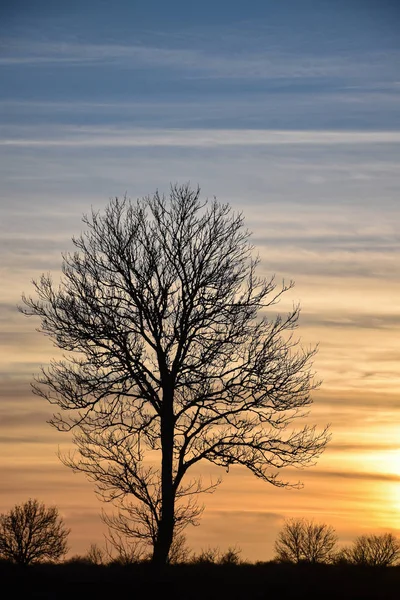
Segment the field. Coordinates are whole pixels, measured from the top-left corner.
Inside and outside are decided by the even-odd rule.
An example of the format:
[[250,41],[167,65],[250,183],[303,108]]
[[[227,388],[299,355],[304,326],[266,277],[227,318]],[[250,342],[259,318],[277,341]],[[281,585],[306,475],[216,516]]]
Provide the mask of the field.
[[400,567],[376,568],[366,568],[350,566],[310,565],[287,565],[272,563],[258,564],[222,565],[180,565],[170,566],[161,574],[156,575],[148,564],[124,566],[100,566],[81,564],[37,565],[24,568],[6,564],[0,565],[2,588],[9,590],[7,598],[24,598],[46,600],[68,599],[77,600],[105,599],[116,600],[120,598],[133,600],[163,598],[184,600],[211,599],[229,600],[306,599],[372,600],[381,599],[393,600],[400,598]]

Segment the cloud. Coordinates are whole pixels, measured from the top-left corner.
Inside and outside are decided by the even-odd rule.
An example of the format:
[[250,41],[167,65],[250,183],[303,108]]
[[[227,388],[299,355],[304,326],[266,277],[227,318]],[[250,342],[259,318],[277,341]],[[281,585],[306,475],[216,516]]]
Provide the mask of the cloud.
[[389,473],[368,472],[352,471],[342,471],[324,470],[312,469],[308,471],[306,476],[312,478],[319,478],[348,479],[356,481],[360,480],[363,481],[392,482],[400,482],[400,475]]
[[328,121],[331,128],[350,129],[349,123],[355,123],[358,130],[363,129],[370,130],[391,129],[399,114],[399,92],[348,91],[344,93],[334,89],[320,91],[299,89],[293,89],[289,95],[285,90],[271,89],[272,83],[266,93],[261,95],[250,90],[239,90],[228,98],[225,90],[216,90],[187,97],[185,102],[175,95],[152,94],[147,103],[139,100],[132,90],[129,102],[120,99],[119,93],[114,95],[105,90],[102,94],[103,103],[96,97],[91,103],[80,99],[70,91],[63,94],[63,98],[68,97],[69,101],[61,100],[55,95],[54,101],[22,100],[0,100],[0,119],[5,127],[12,123],[16,125],[27,121],[40,122],[44,125],[58,122],[80,124],[112,122],[125,124],[129,128],[133,122],[144,127],[177,127],[190,129],[194,127],[241,128],[265,128],[268,122],[276,129],[326,129]]
[[31,477],[40,477],[44,475],[48,475],[56,477],[57,475],[61,475],[65,473],[65,468],[54,455],[53,462],[49,462],[48,464],[41,464],[41,465],[29,463],[27,459],[26,464],[4,464],[0,466],[0,475],[5,477],[6,476],[13,475],[17,479],[23,480],[22,473],[29,473]]
[[24,363],[20,368],[24,372],[20,375],[17,368],[15,373],[10,373],[9,369],[6,374],[12,376],[5,377],[3,373],[0,373],[0,396],[3,407],[5,402],[10,401],[10,403],[14,403],[19,400],[24,401],[31,396],[31,392],[29,384],[32,375],[25,372],[26,367]]
[[[323,246],[324,252],[341,252],[338,258],[343,258],[345,253],[351,254],[354,260],[354,253],[360,252],[364,255],[387,253],[391,255],[395,252],[400,251],[400,238],[395,230],[391,231],[377,231],[368,235],[362,231],[362,225],[356,230],[353,225],[349,231],[343,231],[343,225],[338,222],[334,223],[331,230],[328,229],[329,223],[325,224],[325,231],[321,232],[315,231],[310,227],[300,231],[292,225],[283,222],[281,226],[278,224],[266,231],[263,238],[258,237],[253,240],[259,246],[266,245],[281,249],[283,247],[288,249],[294,246],[300,246],[305,249],[314,250]],[[369,255],[365,260],[370,260]],[[341,231],[337,231],[340,226]]]
[[211,515],[215,518],[219,519],[228,517],[233,519],[250,520],[254,521],[255,520],[276,522],[280,521],[284,518],[282,513],[271,512],[267,511],[251,510],[222,510],[216,509],[211,511],[207,511],[207,515]]
[[12,347],[18,350],[24,350],[25,353],[28,348],[31,350],[38,346],[38,341],[40,341],[40,337],[36,331],[16,331],[11,330],[7,331],[0,331],[0,344],[4,347]]
[[44,66],[53,65],[58,67],[81,66],[122,68],[127,69],[157,69],[179,71],[189,78],[248,79],[276,79],[285,78],[296,79],[337,78],[355,83],[364,77],[378,76],[382,77],[391,73],[398,53],[393,48],[390,61],[379,51],[369,51],[345,53],[334,52],[329,55],[312,52],[283,50],[258,45],[237,51],[230,48],[202,43],[196,49],[193,38],[186,41],[186,45],[178,47],[154,46],[142,44],[120,44],[72,43],[68,41],[49,41],[43,42],[13,38],[3,39],[3,55],[0,59],[0,66]]
[[195,68],[201,61],[201,53],[188,49],[176,49],[136,45],[102,44],[77,44],[66,42],[39,42],[31,41],[27,43],[17,39],[9,39],[7,45],[8,55],[0,57],[0,65],[10,65],[14,66],[23,65],[71,65],[75,66],[94,65],[132,66]]
[[46,257],[58,250],[63,242],[68,246],[72,245],[70,239],[53,239],[57,236],[45,237],[46,236],[35,237],[27,235],[10,234],[5,233],[0,240],[0,251],[2,256],[8,254],[21,256],[28,259],[30,254],[34,254],[36,257],[40,255]]
[[[44,235],[56,226],[74,232],[80,225],[78,217],[93,202],[96,207],[115,194],[143,195],[158,188],[167,192],[171,181],[190,181],[202,184],[203,194],[217,195],[219,200],[228,201],[237,208],[245,208],[245,214],[251,227],[255,222],[267,242],[265,231],[270,217],[303,213],[294,235],[306,228],[310,234],[310,223],[314,227],[316,214],[326,223],[337,224],[336,232],[345,230],[367,235],[357,224],[389,224],[393,233],[398,214],[397,189],[399,185],[397,163],[399,144],[380,144],[380,133],[357,132],[353,137],[361,143],[351,145],[349,132],[331,132],[337,143],[325,144],[325,132],[280,132],[241,130],[199,130],[129,129],[97,127],[42,127],[4,128],[3,142],[6,137],[12,143],[34,142],[34,146],[2,146],[4,210],[14,231],[20,231],[23,223],[26,234],[38,231]],[[324,178],[326,184],[317,186],[306,180],[315,173]],[[353,179],[356,173],[368,173],[369,180]],[[275,235],[288,231],[277,223]],[[385,210],[376,211],[376,197]],[[74,210],[76,217],[74,226],[71,216]],[[22,213],[29,214],[29,219],[23,219]],[[64,141],[71,143],[70,147],[63,146]],[[253,139],[261,143],[251,145]],[[46,146],[49,141],[57,145]],[[12,217],[18,209],[20,215]]]
[[[393,411],[399,411],[399,395],[396,389],[387,391],[382,390],[378,392],[360,388],[353,389],[349,388],[338,388],[334,390],[328,390],[322,385],[321,389],[317,390],[314,394],[313,398],[316,405],[330,409],[336,422],[341,419],[341,424],[345,425],[351,423],[355,426],[366,421],[371,419],[371,411],[373,415],[372,419],[378,424],[380,418],[389,420],[393,418]],[[333,369],[337,374],[337,368]]]
[[400,361],[400,350],[383,350],[380,352],[372,353],[370,357],[372,361],[377,362],[394,362],[399,363]]
[[[121,129],[101,127],[65,127],[59,126],[53,130],[53,137],[42,137],[44,131],[38,128],[31,128],[32,136],[21,138],[17,135],[14,127],[14,137],[0,139],[0,146],[35,147],[101,147],[175,147],[173,146],[201,148],[224,146],[269,146],[292,145],[310,145],[317,146],[371,144],[400,144],[400,131],[305,131],[224,129],[125,129]],[[29,133],[29,129],[25,128],[25,133]]]
[[59,443],[60,439],[58,435],[37,436],[36,435],[29,434],[25,436],[10,435],[6,436],[4,435],[0,435],[0,444],[8,445],[11,444],[27,444],[31,445],[33,444],[42,445],[46,445],[50,443],[55,444]]
[[69,523],[75,526],[80,527],[83,525],[87,525],[89,521],[92,524],[96,523],[101,524],[100,516],[101,512],[100,507],[97,511],[91,508],[87,508],[80,506],[69,506],[63,511]]
[[301,319],[304,326],[314,326],[332,328],[352,328],[356,329],[391,330],[396,329],[400,327],[400,314],[395,313],[391,314],[372,314],[344,312],[340,313],[339,310],[335,315],[316,313],[312,314],[303,312]]
[[[0,252],[4,262],[4,267],[15,274],[18,271],[25,271],[29,270],[32,276],[28,281],[30,287],[30,280],[39,272],[59,271],[62,259],[61,252],[73,249],[71,239],[58,235],[57,228],[53,221],[51,228],[54,232],[52,237],[25,235],[18,234],[10,235],[8,232],[1,236],[0,241]],[[60,215],[55,220],[61,221]],[[18,308],[14,306],[14,314]],[[28,227],[32,230],[32,224]]]
[[1,302],[0,300],[0,322],[9,322],[10,318],[15,315],[17,309],[15,304],[6,302]]
[[379,452],[395,450],[399,450],[399,443],[395,442],[390,443],[384,441],[380,442],[372,443],[367,442],[361,443],[340,443],[330,442],[328,446],[328,451],[339,452],[344,452],[348,453],[355,452]]
[[1,418],[0,421],[0,430],[7,431],[12,427],[24,427],[28,429],[32,427],[37,427],[42,425],[46,425],[46,422],[50,417],[52,413],[41,411],[23,410],[19,411],[13,410],[2,410],[0,413]]
[[[330,309],[326,310],[324,306],[319,307],[315,305],[312,312],[302,308],[300,318],[300,323],[302,327],[316,327],[345,329],[354,328],[360,331],[365,329],[378,330],[388,330],[392,331],[400,327],[400,313],[386,313],[382,310],[375,313],[369,313],[364,310],[360,309],[360,312],[353,312],[350,307],[346,310],[343,306],[338,307],[333,313]],[[280,315],[285,314],[286,310],[278,310],[268,309],[266,315],[271,322]],[[347,287],[343,285],[343,291]],[[336,339],[334,343],[336,346]]]

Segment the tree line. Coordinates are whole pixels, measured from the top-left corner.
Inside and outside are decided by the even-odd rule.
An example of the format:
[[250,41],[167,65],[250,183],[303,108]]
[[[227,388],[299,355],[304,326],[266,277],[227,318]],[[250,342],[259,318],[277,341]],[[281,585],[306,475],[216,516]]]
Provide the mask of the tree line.
[[[290,519],[285,522],[276,539],[274,561],[284,563],[305,564],[324,564],[355,565],[371,567],[386,567],[400,564],[400,540],[390,533],[362,535],[357,537],[352,544],[344,547],[338,547],[338,538],[333,527],[323,523],[318,523],[305,519]],[[0,559],[25,566],[45,562],[58,562],[64,558],[68,551],[67,539],[70,532],[55,506],[47,507],[35,499],[30,499],[24,503],[15,506],[7,513],[0,514]],[[86,555],[72,557],[66,562],[95,565],[117,564],[122,565],[134,564],[151,561],[151,553],[145,551],[139,540],[124,538],[110,531],[104,548],[92,543]],[[181,535],[171,545],[167,562],[171,564],[205,564],[238,565],[242,562],[240,557],[241,549],[234,547],[222,552],[217,548],[208,548],[195,555],[187,546],[185,536]]]

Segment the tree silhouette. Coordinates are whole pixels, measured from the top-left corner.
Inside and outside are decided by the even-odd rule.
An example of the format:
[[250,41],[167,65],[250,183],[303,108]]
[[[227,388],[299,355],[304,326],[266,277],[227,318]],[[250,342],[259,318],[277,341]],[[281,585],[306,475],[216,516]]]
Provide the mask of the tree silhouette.
[[65,527],[56,507],[47,508],[36,500],[30,499],[21,505],[17,505],[8,513],[0,515],[0,556],[22,565],[26,565],[44,560],[58,560],[67,553],[67,539],[69,532]]
[[334,548],[338,539],[333,528],[325,524],[319,524],[303,519],[293,519],[286,521],[282,529],[279,533],[275,545],[276,556],[279,561],[299,563],[304,562],[317,563],[324,562],[330,562],[333,556]]
[[278,476],[278,470],[287,466],[303,467],[312,463],[324,449],[328,436],[326,429],[319,433],[309,426],[288,433],[287,426],[311,404],[310,392],[316,387],[309,365],[315,350],[302,350],[292,335],[299,318],[299,306],[285,316],[268,316],[267,311],[293,283],[277,288],[275,280],[258,278],[248,231],[243,228],[243,215],[233,213],[229,205],[200,201],[200,190],[176,185],[171,188],[169,201],[158,194],[133,202],[125,198],[112,200],[103,214],[94,212],[83,218],[87,231],[73,240],[77,252],[63,256],[63,272],[60,285],[55,287],[49,274],[34,283],[38,298],[24,297],[23,313],[41,317],[41,330],[69,355],[42,370],[33,390],[61,409],[51,422],[60,430],[74,430],[77,453],[63,459],[73,469],[86,473],[97,485],[97,490],[106,500],[120,502],[130,513],[131,534],[152,540],[154,564],[165,565],[175,529],[196,521],[202,509],[196,502],[197,493],[214,490],[220,480],[204,485],[200,479],[186,479],[187,472],[203,459],[229,470],[230,465],[243,465],[264,481],[280,487],[290,484]]
[[338,557],[339,561],[344,561],[353,564],[369,566],[389,566],[397,563],[400,558],[400,542],[392,533],[385,533],[379,535],[375,534],[367,535],[363,535],[356,538],[352,546],[341,549]]

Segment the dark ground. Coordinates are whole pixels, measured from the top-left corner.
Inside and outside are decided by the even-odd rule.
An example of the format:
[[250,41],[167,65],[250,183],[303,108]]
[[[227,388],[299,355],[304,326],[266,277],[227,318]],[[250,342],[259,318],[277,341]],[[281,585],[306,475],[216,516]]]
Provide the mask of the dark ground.
[[0,598],[43,600],[96,600],[175,599],[195,600],[199,599],[238,600],[290,599],[297,600],[310,599],[367,600],[380,599],[400,600],[400,567],[376,568],[364,568],[351,566],[303,565],[292,565],[265,563],[257,565],[180,565],[168,567],[162,575],[155,575],[149,565],[117,566],[101,566],[68,564],[54,565],[37,565],[23,568],[5,564],[0,564],[0,579],[1,583]]

